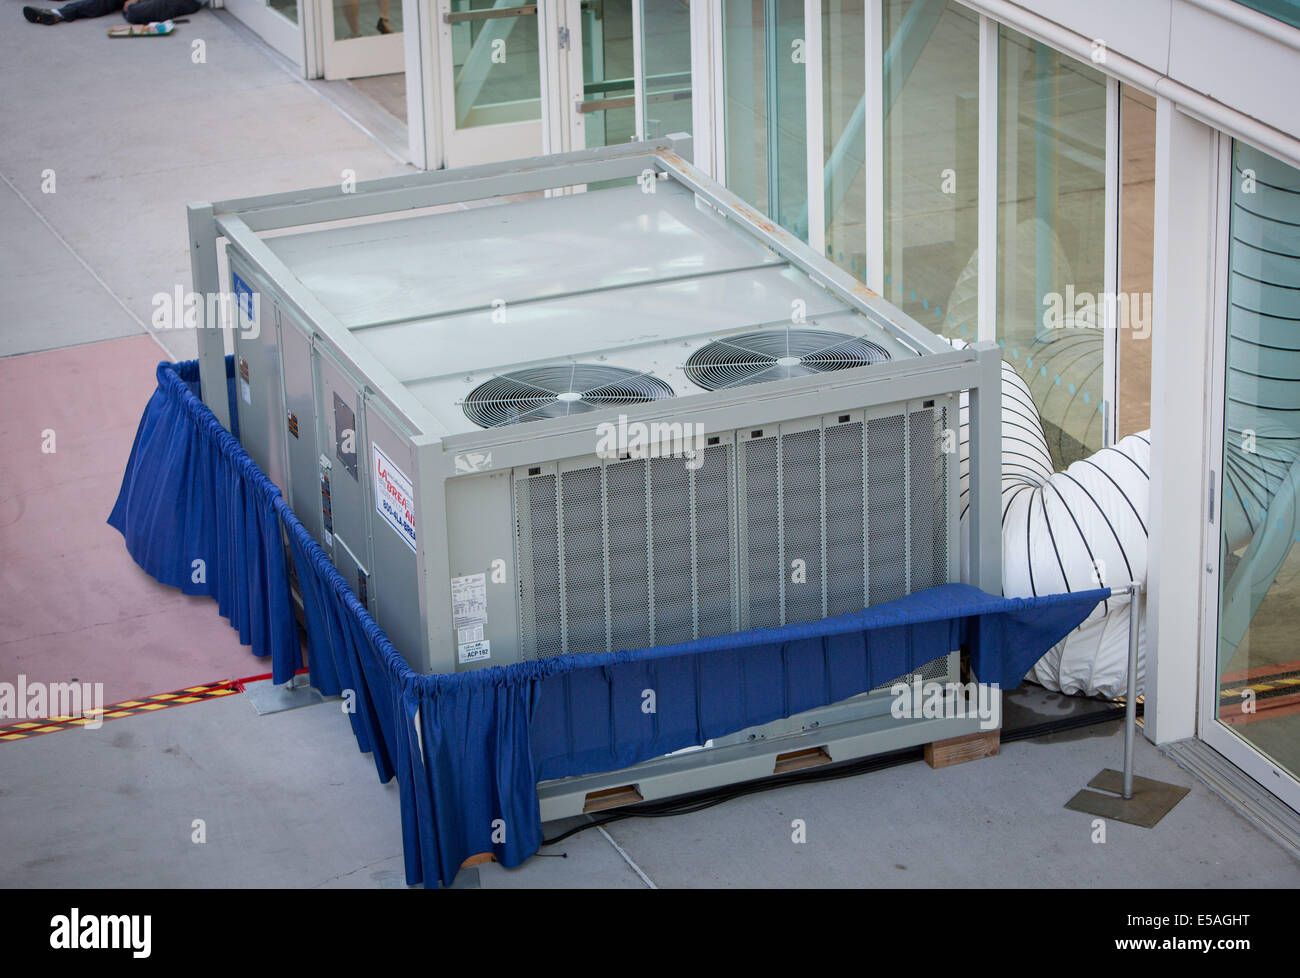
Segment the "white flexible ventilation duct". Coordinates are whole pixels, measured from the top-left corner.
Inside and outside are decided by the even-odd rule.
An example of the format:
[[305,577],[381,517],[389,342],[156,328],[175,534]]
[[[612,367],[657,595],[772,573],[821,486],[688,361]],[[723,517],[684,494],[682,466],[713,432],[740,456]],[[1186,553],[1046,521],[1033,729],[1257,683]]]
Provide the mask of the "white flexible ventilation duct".
[[[1149,432],[1132,435],[1054,474],[1041,422],[1026,383],[1006,360],[1002,365],[1002,448],[1003,592],[1009,596],[1025,596],[1121,585],[1146,577],[1150,447]],[[1123,596],[1103,602],[1084,623],[1044,656],[1029,675],[1047,688],[1073,694],[1116,696],[1125,688],[1127,677],[1128,598]],[[966,513],[969,500],[967,402],[963,395],[961,410],[960,461],[964,573],[968,562]],[[1143,678],[1145,628],[1139,646],[1139,689]]]

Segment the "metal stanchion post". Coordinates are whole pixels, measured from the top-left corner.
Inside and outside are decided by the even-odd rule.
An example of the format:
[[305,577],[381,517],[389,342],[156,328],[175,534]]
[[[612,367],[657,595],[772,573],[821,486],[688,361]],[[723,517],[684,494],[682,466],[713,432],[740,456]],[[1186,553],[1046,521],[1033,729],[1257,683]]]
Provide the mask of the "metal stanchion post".
[[1133,797],[1133,773],[1136,732],[1136,706],[1138,683],[1138,661],[1143,592],[1140,582],[1132,582],[1127,589],[1130,596],[1128,635],[1128,668],[1126,697],[1123,784],[1122,796],[1126,801]]
[[1114,597],[1123,591],[1130,595],[1128,630],[1128,670],[1125,705],[1124,747],[1123,770],[1104,769],[1066,803],[1068,809],[1151,828],[1186,795],[1189,789],[1144,777],[1140,786],[1135,786],[1134,760],[1136,737],[1139,655],[1144,599],[1144,585],[1135,581],[1122,588],[1109,588],[1110,595]]

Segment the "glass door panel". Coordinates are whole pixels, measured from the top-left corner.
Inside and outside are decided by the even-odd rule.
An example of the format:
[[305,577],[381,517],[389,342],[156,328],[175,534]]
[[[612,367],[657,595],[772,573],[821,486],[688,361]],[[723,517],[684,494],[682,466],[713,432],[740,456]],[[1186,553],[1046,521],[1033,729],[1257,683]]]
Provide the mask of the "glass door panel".
[[442,100],[444,129],[444,153],[448,167],[538,155],[542,148],[542,108],[539,48],[541,44],[537,3],[514,3],[503,0],[438,0],[440,71],[438,90]]
[[[1300,171],[1248,146],[1236,142],[1232,154],[1228,296],[1220,542],[1216,717],[1205,739],[1218,748],[1226,738],[1243,742],[1291,778],[1289,789],[1294,803],[1300,764],[1300,610],[1300,522],[1297,518],[1297,495],[1300,490]],[[1287,790],[1272,778],[1265,782],[1274,792]]]
[[643,93],[644,138],[651,139],[677,132],[692,132],[690,6],[680,0],[637,0],[641,9],[641,69],[644,80]]
[[325,78],[330,80],[400,73],[404,70],[401,0],[322,0],[323,54]]
[[636,120],[633,33],[633,0],[596,0],[581,6],[583,76],[583,98],[578,110],[582,116],[582,146],[594,149],[636,139]]

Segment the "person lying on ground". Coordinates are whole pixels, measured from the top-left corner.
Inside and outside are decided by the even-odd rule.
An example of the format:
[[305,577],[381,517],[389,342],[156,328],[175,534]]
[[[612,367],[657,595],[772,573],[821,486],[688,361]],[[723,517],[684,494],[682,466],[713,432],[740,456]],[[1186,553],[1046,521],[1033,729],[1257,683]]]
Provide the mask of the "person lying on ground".
[[145,24],[173,19],[197,12],[204,4],[198,0],[73,0],[55,8],[23,7],[23,14],[29,23],[47,25],[55,25],[66,21],[103,16],[120,9],[127,22],[134,24]]

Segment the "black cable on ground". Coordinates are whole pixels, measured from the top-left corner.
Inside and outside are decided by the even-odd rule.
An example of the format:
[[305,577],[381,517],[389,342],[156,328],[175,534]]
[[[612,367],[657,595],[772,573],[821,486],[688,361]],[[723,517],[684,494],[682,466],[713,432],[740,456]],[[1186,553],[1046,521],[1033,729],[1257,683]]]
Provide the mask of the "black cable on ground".
[[[662,818],[698,812],[737,798],[784,787],[841,780],[923,759],[923,747],[916,747],[874,756],[720,787],[668,799],[625,806],[607,815],[591,819],[541,843],[543,847],[557,844],[585,830],[631,818]],[[1002,733],[1002,743],[1009,743],[1090,726],[1125,717],[1123,704],[1106,709],[1076,714]],[[1137,714],[1142,717],[1142,704],[1138,703]]]

